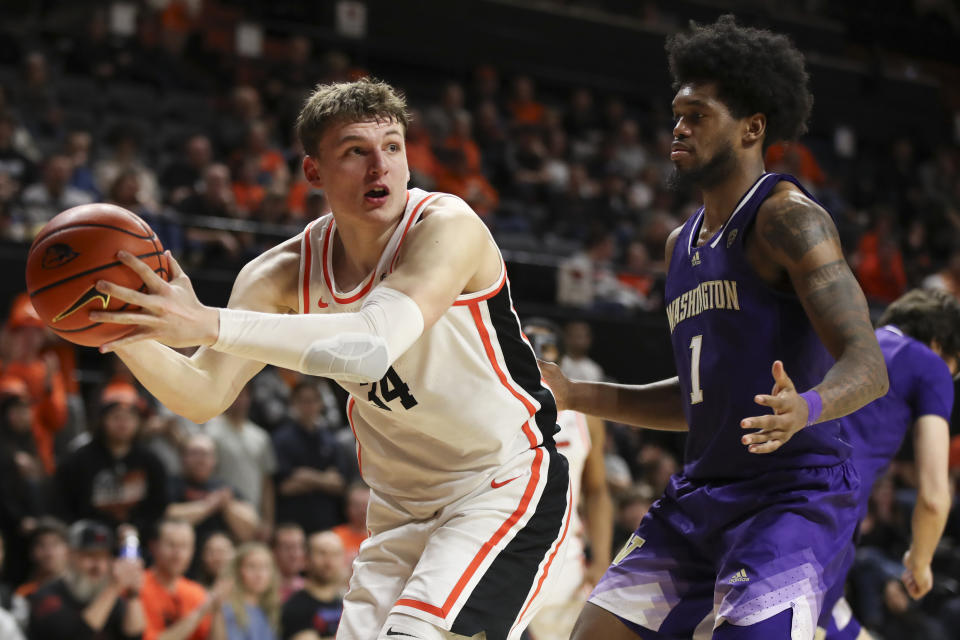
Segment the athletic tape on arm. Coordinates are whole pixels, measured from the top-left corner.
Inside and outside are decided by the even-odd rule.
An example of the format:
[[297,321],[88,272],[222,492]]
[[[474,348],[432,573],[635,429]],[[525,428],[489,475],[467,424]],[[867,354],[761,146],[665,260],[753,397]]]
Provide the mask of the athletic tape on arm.
[[218,338],[211,349],[298,371],[310,375],[323,376],[343,381],[364,383],[380,380],[393,362],[419,338],[424,328],[423,316],[417,303],[401,291],[378,285],[357,312],[322,314],[284,315],[220,308],[220,325]]

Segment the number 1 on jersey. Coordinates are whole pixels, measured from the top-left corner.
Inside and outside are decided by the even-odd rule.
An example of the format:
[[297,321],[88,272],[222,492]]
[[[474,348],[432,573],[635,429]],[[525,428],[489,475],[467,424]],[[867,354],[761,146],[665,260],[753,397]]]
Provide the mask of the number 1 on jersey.
[[700,386],[700,373],[699,369],[703,335],[696,335],[691,339],[690,348],[692,352],[691,359],[691,390],[690,394],[691,404],[696,404],[703,401],[703,392]]

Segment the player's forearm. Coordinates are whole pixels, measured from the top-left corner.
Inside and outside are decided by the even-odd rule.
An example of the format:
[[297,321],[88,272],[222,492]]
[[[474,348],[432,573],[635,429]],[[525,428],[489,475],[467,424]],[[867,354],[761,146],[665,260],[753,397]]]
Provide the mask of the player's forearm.
[[874,336],[870,333],[850,344],[834,365],[827,373],[822,382],[814,387],[820,396],[822,403],[822,410],[818,422],[835,419],[851,414],[876,399],[886,394],[889,385],[886,366],[881,352]]
[[170,410],[194,422],[201,423],[222,412],[229,402],[224,392],[208,372],[197,366],[195,361],[155,341],[144,341],[118,348],[116,353],[148,391]]
[[576,381],[571,381],[568,393],[567,404],[570,409],[616,422],[657,430],[684,431],[689,429],[682,409],[682,394],[678,378],[673,378],[644,385],[625,385]]
[[932,495],[920,492],[912,517],[912,532],[911,555],[918,563],[927,564],[931,562],[937,546],[945,528],[951,505],[949,493],[946,491]]
[[588,536],[592,553],[592,563],[605,566],[610,564],[612,557],[612,545],[614,512],[612,500],[606,486],[592,491],[588,490],[584,494],[586,508]]

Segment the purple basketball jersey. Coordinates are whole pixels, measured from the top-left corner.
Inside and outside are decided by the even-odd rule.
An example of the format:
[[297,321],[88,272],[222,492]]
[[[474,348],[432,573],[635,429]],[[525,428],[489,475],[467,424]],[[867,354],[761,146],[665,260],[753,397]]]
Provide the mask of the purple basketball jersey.
[[769,392],[773,385],[771,366],[779,358],[801,393],[820,382],[834,361],[817,336],[798,298],[775,290],[760,279],[747,261],[743,240],[751,232],[758,209],[778,182],[785,180],[794,183],[809,196],[795,178],[786,174],[764,173],[742,198],[722,229],[700,247],[696,245],[704,214],[702,208],[685,224],[674,247],[666,283],[667,316],[689,429],[686,445],[684,475],[696,479],[730,479],[752,477],[768,471],[839,464],[850,456],[850,446],[842,438],[841,421],[827,421],[802,430],[776,452],[765,455],[750,454],[741,439],[745,432],[740,426],[741,419],[770,412],[753,401],[756,394]]
[[889,325],[876,329],[876,335],[888,369],[889,391],[885,396],[873,401],[845,419],[848,438],[853,446],[853,462],[861,478],[860,519],[865,516],[873,484],[896,454],[906,434],[917,418],[926,415],[938,415],[949,422],[954,400],[954,384],[949,369],[943,359],[922,343],[902,333],[896,326]]

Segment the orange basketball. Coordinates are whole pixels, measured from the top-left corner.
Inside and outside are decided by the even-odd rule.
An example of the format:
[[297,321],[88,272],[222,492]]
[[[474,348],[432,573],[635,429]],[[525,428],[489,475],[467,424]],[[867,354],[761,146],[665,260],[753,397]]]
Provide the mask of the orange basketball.
[[99,346],[135,330],[133,326],[91,321],[88,314],[92,310],[132,310],[138,308],[98,292],[95,287],[96,282],[102,279],[133,289],[146,290],[141,278],[116,258],[117,252],[122,249],[141,258],[163,278],[169,281],[169,267],[160,242],[154,232],[139,216],[118,206],[96,203],[72,208],[57,215],[43,228],[31,246],[26,267],[26,282],[31,301],[40,317],[56,333],[67,340],[84,346]]

